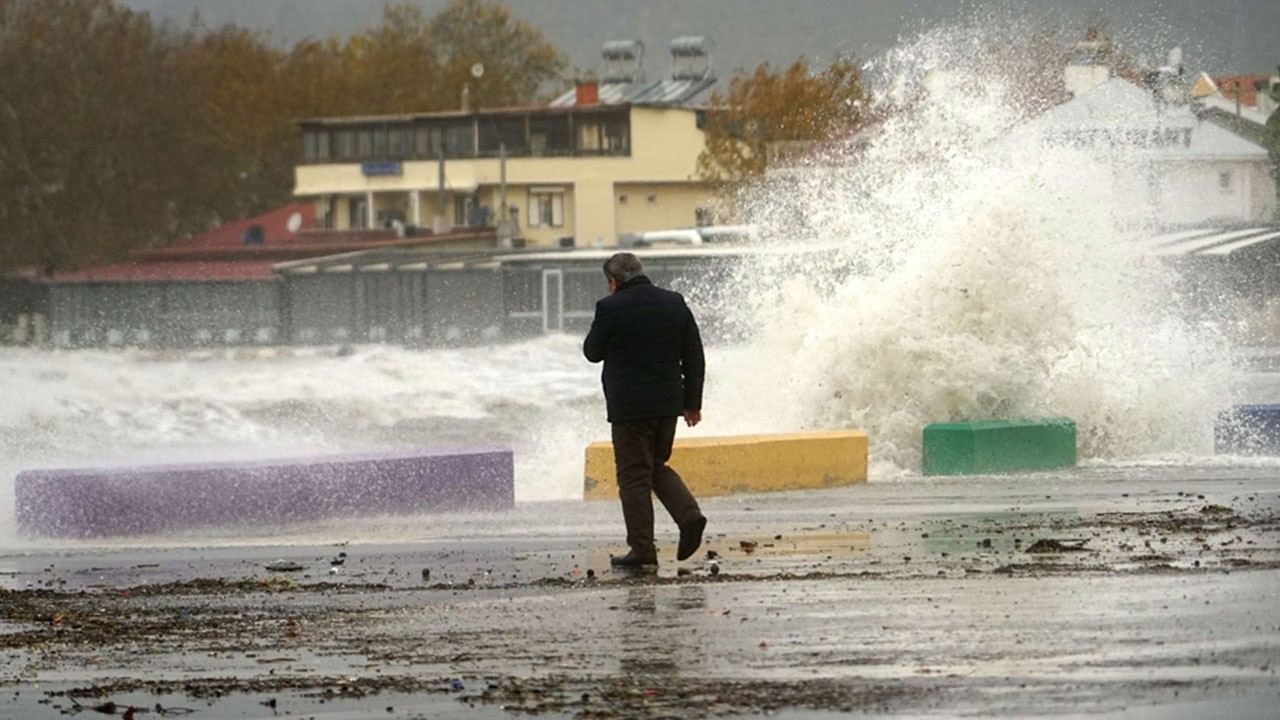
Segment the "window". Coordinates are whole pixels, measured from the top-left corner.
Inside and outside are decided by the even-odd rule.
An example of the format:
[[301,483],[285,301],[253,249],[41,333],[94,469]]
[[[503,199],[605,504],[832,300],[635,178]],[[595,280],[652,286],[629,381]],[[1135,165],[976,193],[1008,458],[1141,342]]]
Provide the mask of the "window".
[[420,126],[415,129],[415,141],[414,153],[417,157],[433,159],[439,158],[444,147],[444,130],[440,127]]
[[629,119],[627,115],[602,116],[591,116],[578,119],[576,125],[576,149],[579,153],[589,155],[630,155]]
[[370,129],[363,129],[357,132],[357,156],[361,159],[370,159],[373,155],[373,138],[374,132]]
[[348,220],[350,229],[363,229],[367,227],[367,204],[365,198],[350,198],[348,205]]
[[564,227],[564,191],[560,188],[531,188],[529,195],[529,206],[527,219],[529,227]]
[[325,204],[320,220],[321,227],[325,229],[335,229],[335,219],[337,203],[336,199],[331,197]]
[[568,116],[563,117],[534,117],[529,120],[530,138],[530,154],[534,156],[562,156],[571,154],[572,146]]
[[353,159],[357,156],[356,138],[356,134],[354,130],[342,130],[337,133],[337,152],[338,159]]
[[1232,192],[1232,172],[1228,171],[1219,173],[1219,185],[1222,192],[1227,193]]
[[326,130],[305,130],[303,134],[303,159],[308,162],[323,162],[330,159],[330,136]]
[[613,118],[607,121],[603,127],[604,137],[604,150],[606,154],[615,155],[629,155],[629,122],[624,118]]
[[577,129],[577,143],[576,147],[578,151],[590,154],[594,154],[599,152],[602,144],[601,137],[601,125],[597,122],[584,120],[579,123]]
[[446,128],[446,142],[447,156],[456,158],[469,157],[475,157],[475,142],[473,125],[469,122],[452,124]]
[[474,198],[470,195],[456,195],[454,201],[454,225],[460,227],[467,227],[474,208]]
[[388,129],[388,157],[392,159],[402,159],[410,155],[409,132],[406,127],[392,127]]
[[479,155],[483,157],[497,157],[500,153],[500,145],[504,147],[507,157],[528,155],[525,138],[525,123],[523,118],[500,118],[486,120],[482,119],[478,127],[479,141]]

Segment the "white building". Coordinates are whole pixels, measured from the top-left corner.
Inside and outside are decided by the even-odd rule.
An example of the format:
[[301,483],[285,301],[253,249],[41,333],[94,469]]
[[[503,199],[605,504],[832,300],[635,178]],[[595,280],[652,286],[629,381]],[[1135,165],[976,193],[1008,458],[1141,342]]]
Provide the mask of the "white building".
[[1167,102],[1149,90],[1119,78],[1110,78],[1032,120],[1024,130],[1034,133],[1043,144],[1090,148],[1116,164],[1116,192],[1122,198],[1132,198],[1133,206],[1149,208],[1162,225],[1184,225],[1210,222],[1235,223],[1270,221],[1276,210],[1276,188],[1271,173],[1271,160],[1266,149],[1215,124],[1199,119],[1187,105]]

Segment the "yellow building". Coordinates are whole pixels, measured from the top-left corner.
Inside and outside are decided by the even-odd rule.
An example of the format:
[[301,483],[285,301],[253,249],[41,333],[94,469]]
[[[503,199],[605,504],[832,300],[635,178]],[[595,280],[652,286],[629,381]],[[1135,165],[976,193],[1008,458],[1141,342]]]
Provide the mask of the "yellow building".
[[[714,84],[708,61],[704,69],[677,66],[668,79],[640,83],[635,72],[581,84],[546,106],[383,116],[324,118],[301,121],[303,161],[296,169],[295,197],[315,201],[317,226],[339,230],[403,226],[406,234],[442,232],[461,227],[496,227],[498,240],[533,246],[600,246],[617,244],[620,235],[709,223],[710,191],[697,177],[696,164],[705,142],[698,111],[690,102]],[[698,38],[679,38],[671,47],[676,60],[699,56]],[[606,60],[624,44],[634,49],[636,42],[606,44]]]

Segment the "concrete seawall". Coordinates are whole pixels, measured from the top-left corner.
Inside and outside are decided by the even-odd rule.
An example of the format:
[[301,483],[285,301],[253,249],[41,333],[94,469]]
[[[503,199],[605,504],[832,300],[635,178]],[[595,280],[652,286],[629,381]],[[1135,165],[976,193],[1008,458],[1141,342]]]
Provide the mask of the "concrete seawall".
[[[867,482],[867,440],[866,433],[852,430],[679,439],[674,444],[670,465],[677,470],[696,497],[832,487]],[[584,498],[591,500],[617,498],[617,485],[612,443],[595,441],[586,448],[584,478]]]
[[457,449],[430,449],[239,462],[104,468],[28,470],[15,478],[16,509],[19,532],[28,536],[95,537],[171,532],[201,527],[278,524],[344,516],[510,508],[514,503],[513,453],[507,448],[481,447]]

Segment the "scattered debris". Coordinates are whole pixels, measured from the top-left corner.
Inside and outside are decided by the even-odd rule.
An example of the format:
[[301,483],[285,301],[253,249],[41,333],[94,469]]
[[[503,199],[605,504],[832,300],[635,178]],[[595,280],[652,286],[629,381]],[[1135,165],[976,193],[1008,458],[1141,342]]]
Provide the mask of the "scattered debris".
[[1026,553],[1037,554],[1058,553],[1084,551],[1084,546],[1087,542],[1087,539],[1056,539],[1049,538],[1038,540],[1026,549]]

